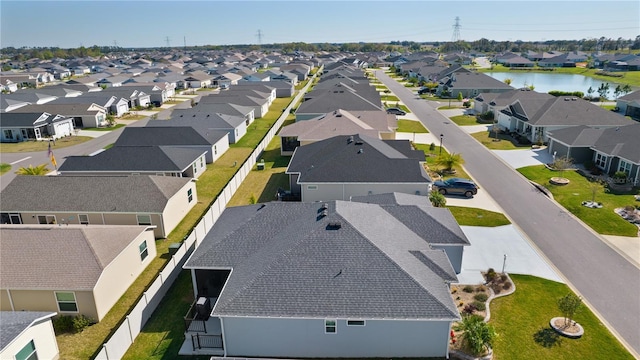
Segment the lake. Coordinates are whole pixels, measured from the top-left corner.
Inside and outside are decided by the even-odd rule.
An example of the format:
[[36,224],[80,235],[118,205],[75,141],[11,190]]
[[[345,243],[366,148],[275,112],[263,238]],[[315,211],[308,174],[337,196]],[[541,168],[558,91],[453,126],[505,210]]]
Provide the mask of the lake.
[[[591,86],[594,90],[593,96],[598,96],[597,89],[601,84],[607,82],[581,75],[569,74],[534,73],[530,72],[487,72],[484,73],[498,80],[503,81],[508,78],[512,80],[510,85],[515,88],[519,88],[527,86],[533,85],[536,92],[546,93],[553,90],[567,91],[569,92],[580,91],[587,95],[587,89]],[[610,88],[608,99],[614,99],[613,91],[618,84],[608,81]]]

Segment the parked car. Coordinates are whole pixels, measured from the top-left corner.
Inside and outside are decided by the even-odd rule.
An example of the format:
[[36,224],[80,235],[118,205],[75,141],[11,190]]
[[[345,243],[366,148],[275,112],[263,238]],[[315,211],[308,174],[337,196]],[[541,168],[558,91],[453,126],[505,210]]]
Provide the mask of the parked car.
[[388,114],[401,115],[406,115],[406,112],[399,108],[395,108],[395,107],[393,108],[387,108],[386,111]]
[[416,92],[420,95],[427,94],[429,94],[431,92],[429,88],[425,87],[423,87],[421,88]]
[[439,180],[434,182],[434,185],[439,192],[444,195],[450,194],[455,195],[463,195],[468,198],[470,198],[477,194],[478,188],[476,184],[472,180],[468,179],[458,178],[451,178],[443,181]]

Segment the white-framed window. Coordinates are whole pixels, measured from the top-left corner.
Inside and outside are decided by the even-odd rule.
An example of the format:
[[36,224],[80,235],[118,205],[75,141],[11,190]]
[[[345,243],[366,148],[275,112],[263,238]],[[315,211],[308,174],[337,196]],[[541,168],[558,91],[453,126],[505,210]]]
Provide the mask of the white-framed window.
[[148,249],[146,240],[139,245],[139,250],[141,261],[144,261],[148,255]]
[[318,188],[318,186],[316,185],[307,185],[307,190],[317,190]]
[[200,168],[204,168],[205,167],[204,162],[204,156],[203,156],[201,157],[200,158]]
[[365,320],[347,320],[347,326],[365,326]]
[[151,216],[149,215],[137,215],[137,219],[138,225],[151,225]]
[[15,359],[18,360],[38,360],[38,358],[36,348],[33,340],[32,340],[24,346],[17,354],[16,352]]
[[197,161],[193,163],[193,170],[194,174],[196,174],[198,170],[198,168]]
[[624,160],[620,159],[618,167],[618,171],[620,171],[625,172],[627,175],[631,174],[632,164]]
[[55,215],[38,215],[37,217],[39,225],[40,224],[56,224],[56,219]]
[[55,295],[59,311],[62,312],[78,312],[78,309],[75,294],[74,292],[55,292]]
[[603,169],[606,167],[607,160],[607,156],[604,155],[600,153],[596,153],[595,158],[595,165],[600,168]]
[[13,134],[12,130],[8,129],[6,130],[4,130],[4,135],[6,139],[13,139]]
[[188,189],[187,192],[188,201],[189,203],[192,202],[193,198],[193,196],[192,189]]
[[79,214],[78,216],[79,222],[80,224],[87,225],[89,224],[89,219],[87,214]]
[[218,153],[217,149],[217,145],[214,145],[214,154],[217,155]]
[[324,320],[325,326],[325,334],[333,334],[337,333],[337,323],[336,319],[326,319]]
[[13,224],[22,224],[21,215],[18,213],[10,213],[9,215],[10,223]]

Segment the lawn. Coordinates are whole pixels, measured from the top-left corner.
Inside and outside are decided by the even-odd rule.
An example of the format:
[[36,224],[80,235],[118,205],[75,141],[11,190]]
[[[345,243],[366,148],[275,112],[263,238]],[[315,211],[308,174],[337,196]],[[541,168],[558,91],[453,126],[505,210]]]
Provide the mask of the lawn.
[[[40,141],[27,141],[16,143],[0,143],[0,152],[5,153],[32,152],[48,151],[49,141],[45,140]],[[52,145],[52,150],[72,146],[92,140],[92,137],[82,136],[69,136],[57,140]]]
[[[143,115],[142,115],[130,113],[121,117],[120,120],[141,120],[147,118],[147,116]],[[162,109],[157,110],[160,111],[164,109]],[[148,109],[147,111],[149,111]],[[151,111],[153,111],[152,109]]]
[[460,226],[476,226],[493,227],[507,225],[511,223],[502,213],[476,208],[461,207],[453,206],[447,206]]
[[461,126],[479,125],[484,123],[482,123],[478,121],[476,116],[468,115],[464,114],[466,115],[461,115],[450,117],[451,120],[458,125]]
[[397,102],[400,100],[397,96],[391,95],[385,95],[381,96],[381,101],[386,102]]
[[498,133],[497,140],[494,133],[487,131],[482,131],[480,132],[469,134],[474,138],[489,149],[494,150],[511,150],[524,149],[531,148],[531,144],[520,144],[515,141],[511,136],[504,134]]
[[552,359],[556,360],[585,359],[633,359],[633,357],[618,341],[589,309],[584,304],[577,312],[574,319],[584,327],[585,333],[580,339],[570,339],[557,336],[549,325],[550,319],[561,315],[557,307],[557,299],[572,291],[564,284],[527,275],[510,275],[516,286],[516,291],[511,295],[495,299],[491,303],[491,324],[495,327],[498,337],[493,346],[495,358],[515,360],[520,359]]
[[108,127],[94,128],[85,128],[82,130],[93,131],[100,131],[104,132],[105,131],[112,131],[125,126],[127,125],[123,124],[116,124],[116,125]]
[[5,163],[0,163],[0,174],[3,174],[11,170],[12,165]]
[[397,132],[416,133],[428,133],[428,131],[420,121],[410,120],[398,120],[398,127]]
[[[528,179],[546,187],[553,195],[554,199],[570,212],[579,218],[594,230],[601,234],[625,236],[630,236],[634,237],[638,235],[638,227],[626,221],[614,212],[614,209],[630,205],[637,205],[633,195],[617,195],[604,192],[604,186],[591,183],[585,177],[574,171],[565,171],[561,174],[557,171],[552,171],[541,165],[519,168],[518,171]],[[593,195],[591,185],[595,185],[596,192],[595,201],[602,203],[603,207],[599,209],[592,209],[581,205],[582,201],[590,201]],[[550,184],[549,179],[555,176],[561,176],[570,180],[570,184],[562,186]]]
[[[421,150],[425,153],[427,166],[429,167],[429,175],[433,178],[441,176],[436,173],[442,169],[436,164],[436,160],[440,154],[440,147],[433,144],[435,149],[430,150],[431,145],[425,144],[414,144],[414,146],[417,150]],[[469,176],[462,167],[463,166],[458,165],[453,167],[456,173],[452,174],[446,174],[441,177],[444,179],[455,177],[469,178]],[[442,149],[442,155],[448,154],[446,150]]]

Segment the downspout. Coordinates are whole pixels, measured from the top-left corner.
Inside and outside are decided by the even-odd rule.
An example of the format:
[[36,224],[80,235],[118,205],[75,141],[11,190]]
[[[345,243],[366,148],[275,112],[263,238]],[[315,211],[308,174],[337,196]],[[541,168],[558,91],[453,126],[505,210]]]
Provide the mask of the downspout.
[[15,311],[14,305],[12,299],[11,293],[10,293],[9,289],[6,289],[8,297],[11,307],[12,311]]
[[452,330],[452,321],[449,321],[448,331],[447,336],[448,342],[447,340],[446,353],[445,358],[448,359],[449,359],[449,344],[451,341],[450,335]]
[[221,328],[221,332],[223,345],[223,356],[227,358],[226,341],[224,326],[224,322],[222,317],[219,317],[220,321]]
[[196,302],[198,298],[197,289],[198,289],[196,279],[195,269],[191,269],[191,275],[194,297],[196,300]]

